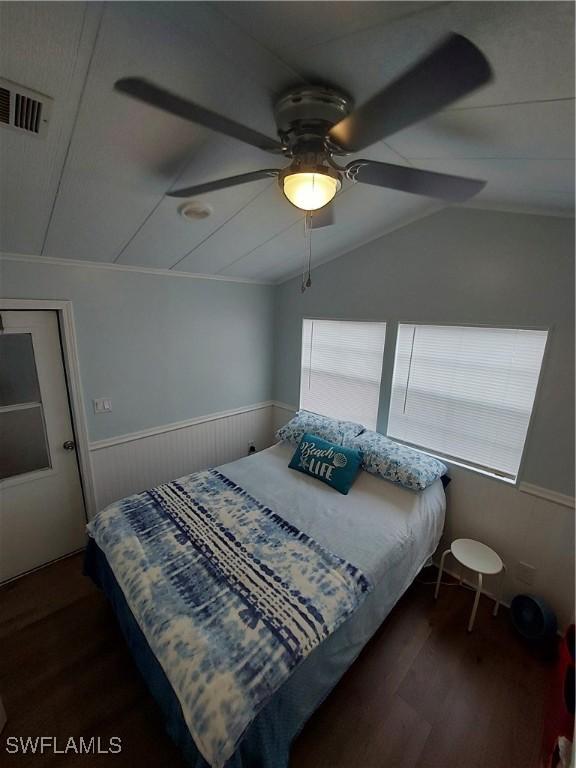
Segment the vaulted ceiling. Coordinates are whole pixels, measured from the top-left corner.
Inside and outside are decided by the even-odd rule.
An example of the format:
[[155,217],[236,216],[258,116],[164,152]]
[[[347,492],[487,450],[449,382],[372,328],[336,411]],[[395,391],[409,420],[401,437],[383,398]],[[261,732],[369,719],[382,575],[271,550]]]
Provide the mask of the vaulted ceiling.
[[[569,2],[172,2],[42,3],[0,3],[0,76],[54,98],[52,118],[44,138],[0,128],[0,249],[5,252],[141,266],[276,282],[298,272],[304,259],[303,216],[284,199],[275,180],[266,180],[201,196],[213,209],[212,217],[189,222],[178,215],[180,201],[164,196],[169,189],[270,166],[270,155],[203,129],[114,92],[113,83],[123,76],[141,76],[272,137],[276,136],[272,107],[275,97],[293,84],[308,82],[338,85],[362,103],[438,42],[450,30],[465,35],[484,51],[495,72],[494,82],[429,120],[399,132],[361,154],[372,159],[486,179],[486,187],[468,206],[560,216],[574,215],[574,5]],[[362,243],[439,209],[442,205],[424,197],[348,183],[335,201],[336,224],[313,232],[313,259],[318,262],[336,257]]]

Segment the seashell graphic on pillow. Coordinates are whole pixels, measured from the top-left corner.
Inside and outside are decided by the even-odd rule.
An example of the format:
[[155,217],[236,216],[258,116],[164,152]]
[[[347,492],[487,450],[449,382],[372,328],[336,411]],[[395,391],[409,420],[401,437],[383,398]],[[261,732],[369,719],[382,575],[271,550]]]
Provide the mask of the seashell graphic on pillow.
[[344,454],[340,453],[336,453],[334,456],[333,461],[334,466],[339,467],[345,467],[347,464],[347,458]]

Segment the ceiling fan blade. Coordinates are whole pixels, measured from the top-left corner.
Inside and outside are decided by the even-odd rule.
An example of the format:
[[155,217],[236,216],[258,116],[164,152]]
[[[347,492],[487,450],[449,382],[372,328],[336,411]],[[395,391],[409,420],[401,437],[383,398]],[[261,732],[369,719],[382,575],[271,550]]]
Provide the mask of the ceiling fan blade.
[[486,183],[485,181],[451,175],[391,164],[365,160],[351,162],[346,168],[347,175],[354,180],[367,184],[389,188],[405,192],[436,198],[449,202],[461,202],[470,198],[482,190]]
[[141,78],[130,77],[118,80],[114,86],[115,90],[167,112],[185,119],[263,150],[279,153],[283,153],[283,147],[279,142],[223,116],[213,112]]
[[311,221],[311,229],[317,229],[326,227],[334,224],[334,209],[333,204],[330,204],[316,211],[312,212]]
[[263,169],[265,170],[256,171],[225,178],[197,185],[168,192],[166,196],[179,198],[196,196],[205,193],[240,185],[270,177],[275,177],[279,174],[279,169]]
[[329,133],[329,139],[346,151],[356,152],[394,133],[439,111],[492,79],[492,71],[489,63],[482,52],[466,38],[457,34],[452,34],[437,47],[407,71],[347,117],[332,127]]

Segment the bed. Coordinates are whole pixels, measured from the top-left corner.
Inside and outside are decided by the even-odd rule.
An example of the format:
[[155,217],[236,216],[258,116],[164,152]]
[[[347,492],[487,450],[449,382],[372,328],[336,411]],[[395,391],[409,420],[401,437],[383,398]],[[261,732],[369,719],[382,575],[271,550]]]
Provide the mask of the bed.
[[[288,766],[290,745],[306,721],[340,679],[438,546],[444,523],[445,497],[441,479],[418,494],[362,471],[346,497],[311,477],[287,468],[294,448],[283,442],[263,451],[217,468],[219,476],[259,502],[330,553],[357,568],[369,581],[371,589],[354,611],[300,663],[256,714],[229,759],[225,761],[226,768],[284,768]],[[206,768],[210,765],[194,742],[182,710],[181,702],[162,665],[154,653],[121,588],[116,574],[101,546],[91,537],[86,556],[86,572],[103,590],[112,606],[131,652],[153,696],[161,707],[168,732],[193,768]]]

